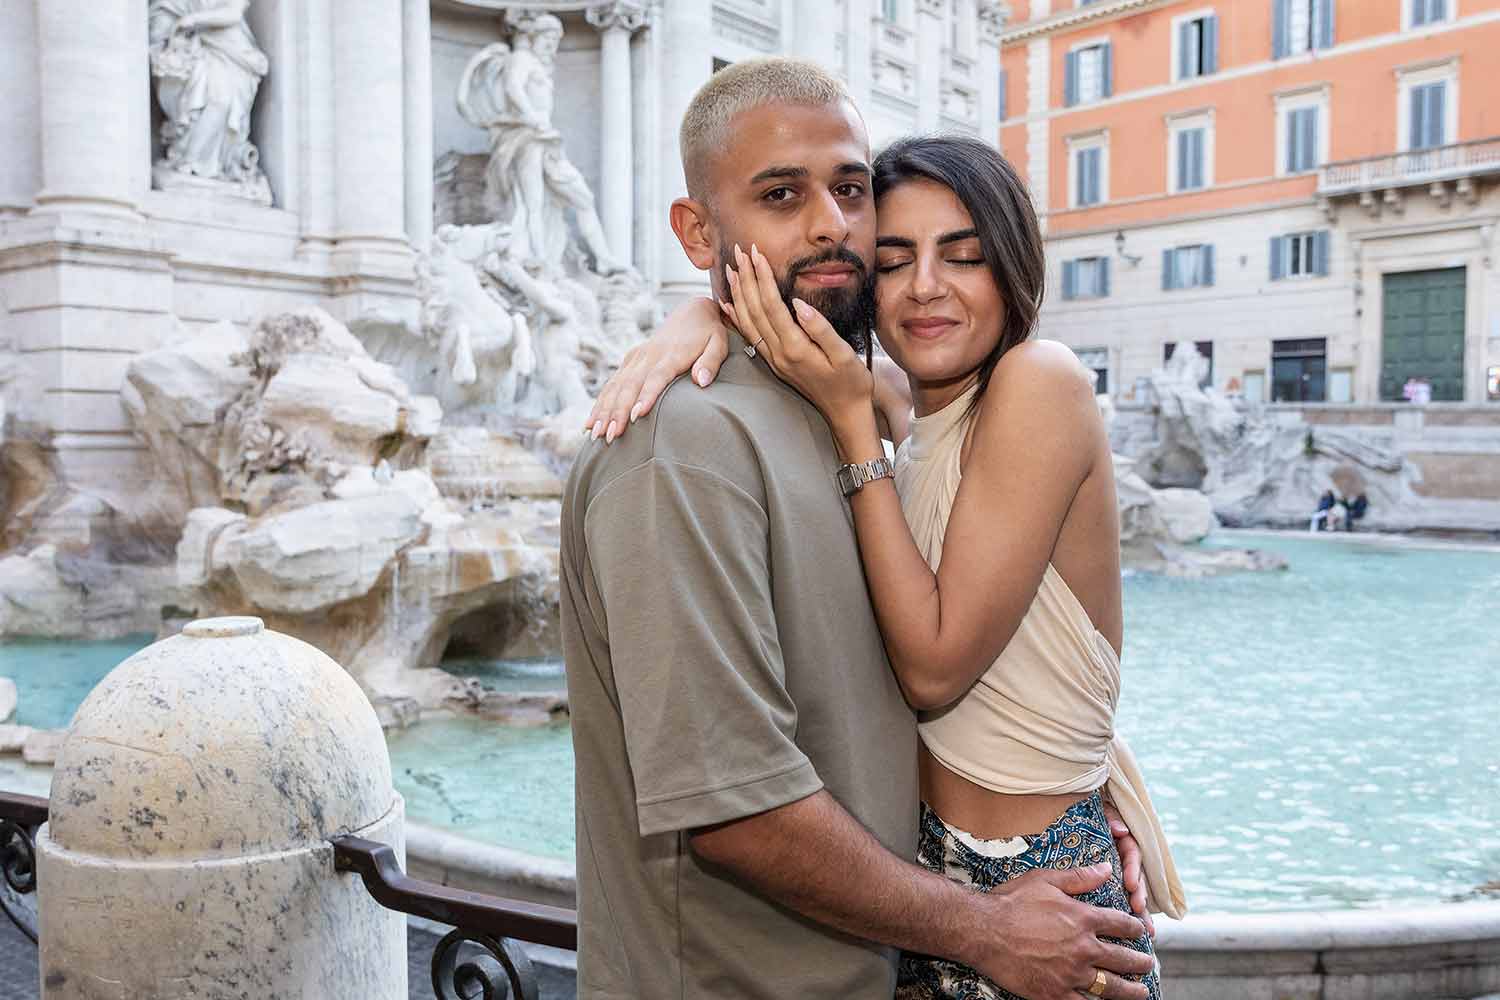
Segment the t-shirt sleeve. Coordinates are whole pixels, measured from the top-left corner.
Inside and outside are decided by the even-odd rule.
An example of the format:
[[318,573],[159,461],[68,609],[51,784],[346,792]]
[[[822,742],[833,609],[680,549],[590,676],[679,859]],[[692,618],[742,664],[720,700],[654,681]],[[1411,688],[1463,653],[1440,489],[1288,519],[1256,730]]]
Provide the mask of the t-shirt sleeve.
[[655,458],[620,476],[592,501],[584,522],[589,558],[604,608],[610,654],[642,836],[727,822],[793,802],[819,790],[823,783],[794,740],[798,713],[787,691],[772,597],[767,515],[758,500],[716,472]]

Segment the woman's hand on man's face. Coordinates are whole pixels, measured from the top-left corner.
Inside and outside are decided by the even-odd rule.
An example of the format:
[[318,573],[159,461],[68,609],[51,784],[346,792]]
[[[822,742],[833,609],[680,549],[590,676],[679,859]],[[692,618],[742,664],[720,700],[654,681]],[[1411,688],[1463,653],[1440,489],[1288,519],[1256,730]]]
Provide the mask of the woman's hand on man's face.
[[821,313],[800,299],[793,299],[796,317],[785,306],[769,261],[753,245],[748,254],[735,245],[735,267],[725,266],[734,303],[719,306],[775,373],[815,405],[836,430],[850,422],[860,423],[873,419],[873,377],[858,354],[836,332]]

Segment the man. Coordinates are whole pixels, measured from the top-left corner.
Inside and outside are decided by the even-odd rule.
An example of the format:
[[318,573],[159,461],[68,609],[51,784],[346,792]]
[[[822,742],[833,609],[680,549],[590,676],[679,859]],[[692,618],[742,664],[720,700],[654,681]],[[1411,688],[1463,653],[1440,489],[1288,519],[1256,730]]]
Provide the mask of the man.
[[[1144,999],[1145,988],[1120,976],[1148,972],[1152,959],[1098,938],[1139,936],[1137,920],[1069,898],[1103,883],[1108,870],[1036,873],[981,896],[915,866],[917,795],[915,723],[888,665],[866,591],[848,509],[833,475],[839,461],[824,419],[757,359],[733,350],[710,389],[671,388],[635,430],[609,447],[594,443],[579,457],[567,486],[562,522],[563,625],[577,772],[580,998],[816,997],[890,1000],[896,947],[968,963],[1029,1000],[1063,1000],[1103,980],[1094,995]],[[680,133],[689,197],[673,203],[670,221],[686,253],[725,296],[724,265],[733,247],[756,245],[771,262],[784,289],[811,301],[853,342],[869,334],[875,229],[866,130],[841,84],[809,63],[759,59],[718,73],[693,99]]]

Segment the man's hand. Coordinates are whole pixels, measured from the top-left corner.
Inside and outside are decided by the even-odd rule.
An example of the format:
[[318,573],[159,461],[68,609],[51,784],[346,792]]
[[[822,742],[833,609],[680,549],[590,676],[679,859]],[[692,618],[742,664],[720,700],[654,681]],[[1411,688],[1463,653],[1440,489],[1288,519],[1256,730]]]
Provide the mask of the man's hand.
[[1132,909],[1143,921],[1150,936],[1154,939],[1155,935],[1154,923],[1148,909],[1148,897],[1143,876],[1141,854],[1139,846],[1119,813],[1112,804],[1106,802],[1104,808],[1122,865],[1122,882],[1129,895]]
[[1125,979],[1124,975],[1144,975],[1154,969],[1154,958],[1136,950],[1100,940],[1101,936],[1133,941],[1144,931],[1139,920],[1118,910],[1099,907],[1071,898],[1098,888],[1111,877],[1110,865],[1102,864],[1087,868],[1061,871],[1038,870],[973,897],[980,915],[976,928],[982,928],[984,937],[976,954],[964,960],[1009,991],[1032,1000],[1074,1000],[1095,985],[1099,971],[1105,974],[1104,996],[1121,1000],[1147,1000],[1149,992],[1143,984]]

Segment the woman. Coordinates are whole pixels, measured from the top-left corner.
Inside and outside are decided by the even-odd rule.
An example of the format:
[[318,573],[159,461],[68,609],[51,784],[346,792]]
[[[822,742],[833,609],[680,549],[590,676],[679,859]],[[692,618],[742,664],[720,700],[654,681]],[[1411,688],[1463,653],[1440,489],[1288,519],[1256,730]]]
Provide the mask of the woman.
[[[905,376],[908,397],[895,382],[877,377],[816,311],[798,300],[784,306],[769,265],[753,246],[727,270],[733,304],[720,306],[759,356],[824,414],[844,463],[883,458],[880,423],[898,446],[894,483],[876,477],[851,495],[850,504],[873,603],[893,668],[920,721],[922,801],[919,863],[982,891],[1036,868],[1112,862],[1116,877],[1088,899],[1098,905],[1131,910],[1103,806],[1107,794],[1142,845],[1151,906],[1176,917],[1186,908],[1172,860],[1134,760],[1113,732],[1122,630],[1119,523],[1110,449],[1088,374],[1064,345],[1030,339],[1042,295],[1044,264],[1040,233],[1025,188],[997,151],[974,139],[924,136],[898,142],[875,159],[877,332],[881,344]],[[901,997],[1012,997],[973,970],[945,960],[909,954],[901,967]],[[660,341],[686,340],[692,358],[703,345],[683,322],[662,331]],[[609,416],[615,393],[606,393],[595,416]],[[1160,989],[1154,973],[1145,980],[1153,999]],[[1130,945],[1149,953],[1149,937]]]

